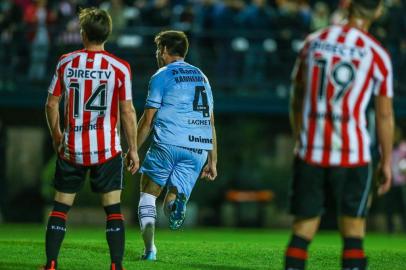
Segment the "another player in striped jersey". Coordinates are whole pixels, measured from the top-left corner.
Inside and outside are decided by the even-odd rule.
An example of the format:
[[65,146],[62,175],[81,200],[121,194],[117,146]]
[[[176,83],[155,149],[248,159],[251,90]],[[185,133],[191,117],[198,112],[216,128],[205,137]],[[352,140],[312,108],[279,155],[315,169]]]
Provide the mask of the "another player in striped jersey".
[[[293,73],[293,85],[291,109],[291,118],[292,126],[297,143],[292,191],[291,209],[295,217],[293,228],[293,235],[286,252],[285,270],[304,270],[307,257],[307,249],[318,228],[326,196],[334,197],[338,211],[340,231],[343,239],[342,270],[365,270],[367,263],[363,248],[363,240],[365,233],[365,219],[372,180],[372,174],[369,135],[367,131],[365,111],[372,95],[375,95],[375,103],[377,130],[381,153],[381,161],[379,166],[380,184],[378,192],[382,194],[389,190],[391,182],[391,154],[393,139],[393,119],[392,98],[393,94],[391,61],[389,56],[379,43],[367,32],[372,22],[380,15],[382,7],[381,0],[353,0],[350,9],[350,15],[348,23],[342,26],[332,26],[310,35],[306,40]],[[330,187],[329,192],[325,192],[325,187]]]
[[[133,174],[138,170],[139,160],[137,152],[137,128],[135,111],[132,102],[131,70],[128,63],[105,51],[104,44],[110,35],[112,28],[111,18],[107,12],[94,8],[89,8],[81,10],[79,17],[82,38],[85,49],[73,52],[62,56],[58,63],[54,77],[50,86],[46,107],[46,115],[55,150],[58,155],[54,184],[56,191],[53,210],[50,215],[46,233],[46,250],[47,262],[44,269],[49,270],[56,269],[59,250],[66,230],[65,222],[68,212],[74,201],[75,195],[83,186],[86,174],[90,170],[92,191],[102,194],[102,201],[106,214],[106,236],[110,251],[112,270],[121,270],[125,240],[123,218],[120,205],[123,182],[123,162],[121,154],[120,136],[118,128],[121,121],[127,140],[129,149],[126,155],[127,169]],[[59,123],[59,102],[64,96],[64,126],[62,132]],[[89,265],[89,269],[95,268]]]

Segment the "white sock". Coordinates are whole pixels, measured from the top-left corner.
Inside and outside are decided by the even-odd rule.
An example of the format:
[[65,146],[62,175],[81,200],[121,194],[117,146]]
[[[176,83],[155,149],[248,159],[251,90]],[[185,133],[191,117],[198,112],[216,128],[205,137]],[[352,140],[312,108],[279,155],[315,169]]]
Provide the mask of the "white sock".
[[151,251],[156,251],[154,243],[154,236],[156,216],[156,197],[150,194],[141,192],[140,195],[140,199],[138,209],[139,220],[141,231],[143,238],[146,252]]

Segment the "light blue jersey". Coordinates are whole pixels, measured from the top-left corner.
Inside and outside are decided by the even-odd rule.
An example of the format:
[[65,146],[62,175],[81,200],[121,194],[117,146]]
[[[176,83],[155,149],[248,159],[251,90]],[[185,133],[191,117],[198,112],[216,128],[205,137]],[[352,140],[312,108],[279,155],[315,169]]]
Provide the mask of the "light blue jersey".
[[146,108],[154,108],[158,109],[154,119],[153,136],[154,143],[165,144],[196,149],[213,150],[212,128],[210,119],[213,111],[213,97],[210,85],[207,78],[201,70],[183,61],[176,61],[158,70],[152,77],[150,82],[148,95],[146,103]]

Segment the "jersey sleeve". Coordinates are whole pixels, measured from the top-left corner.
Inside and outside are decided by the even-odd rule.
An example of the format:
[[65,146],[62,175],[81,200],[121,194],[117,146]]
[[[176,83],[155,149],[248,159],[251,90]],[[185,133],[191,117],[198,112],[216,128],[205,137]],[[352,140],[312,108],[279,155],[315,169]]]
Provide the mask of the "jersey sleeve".
[[377,83],[375,88],[373,93],[377,96],[384,96],[392,98],[394,93],[393,92],[393,75],[392,64],[390,58],[388,54],[385,54],[381,56],[383,57],[377,57],[377,59],[374,65],[375,65],[374,70],[374,79],[375,77]]
[[296,84],[303,84],[305,77],[304,79],[305,62],[307,57],[309,46],[309,42],[307,38],[303,45],[296,60],[291,76],[292,82]]
[[165,86],[165,75],[163,71],[161,71],[152,76],[152,77],[149,83],[148,95],[146,101],[145,107],[148,108],[154,108],[158,109],[161,107],[164,88]]
[[129,64],[127,63],[125,63],[125,67],[123,71],[122,78],[119,87],[119,97],[120,101],[128,100],[132,100],[132,77],[131,68]]
[[54,74],[50,85],[48,89],[48,93],[58,97],[61,96],[62,92],[62,82],[63,80],[61,72],[61,62],[59,61],[58,63]]

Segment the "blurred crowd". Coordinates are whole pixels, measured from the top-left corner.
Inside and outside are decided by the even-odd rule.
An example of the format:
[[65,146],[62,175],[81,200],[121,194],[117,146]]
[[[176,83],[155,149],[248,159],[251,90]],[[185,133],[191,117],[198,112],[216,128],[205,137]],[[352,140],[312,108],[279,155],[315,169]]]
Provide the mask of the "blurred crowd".
[[[144,40],[152,40],[153,35],[162,29],[173,28],[185,31],[189,34],[192,44],[190,55],[192,62],[203,67],[222,89],[235,89],[235,78],[242,78],[244,88],[255,88],[266,87],[268,82],[275,88],[287,80],[301,41],[308,33],[335,23],[340,23],[345,19],[349,0],[331,0],[327,1],[307,0],[113,0],[109,1],[97,0],[1,0],[0,5],[0,60],[8,65],[0,65],[0,89],[13,90],[16,74],[25,74],[31,82],[48,80],[56,60],[55,51],[62,52],[63,48],[80,47],[80,37],[77,16],[78,10],[83,7],[97,6],[109,11],[112,17],[114,28],[110,44],[120,43],[120,37],[138,34]],[[406,83],[399,80],[401,70],[406,71],[406,19],[405,0],[385,0],[385,13],[378,23],[374,25],[373,32],[392,54],[396,83]],[[146,43],[145,59],[153,64],[151,43]],[[134,60],[138,67],[146,64],[137,62],[142,60]],[[130,41],[137,45],[137,39],[133,37]]]

